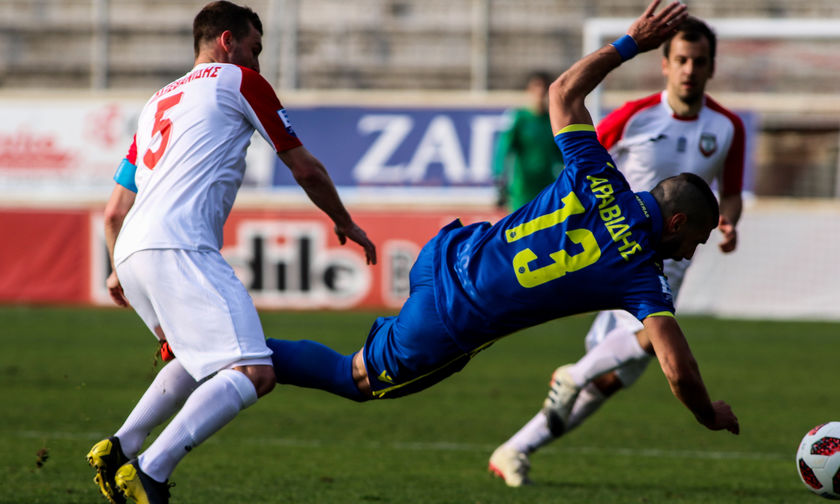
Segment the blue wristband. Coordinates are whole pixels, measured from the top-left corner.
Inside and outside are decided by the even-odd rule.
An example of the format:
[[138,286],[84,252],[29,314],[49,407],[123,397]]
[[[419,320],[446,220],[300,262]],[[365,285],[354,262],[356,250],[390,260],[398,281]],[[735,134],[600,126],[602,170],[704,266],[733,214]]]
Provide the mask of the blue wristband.
[[610,44],[617,50],[621,57],[622,61],[626,61],[638,54],[638,46],[634,39],[628,34],[626,34]]
[[124,158],[118,167],[118,168],[113,178],[116,183],[131,191],[136,193],[138,190],[135,183],[135,178],[136,166]]

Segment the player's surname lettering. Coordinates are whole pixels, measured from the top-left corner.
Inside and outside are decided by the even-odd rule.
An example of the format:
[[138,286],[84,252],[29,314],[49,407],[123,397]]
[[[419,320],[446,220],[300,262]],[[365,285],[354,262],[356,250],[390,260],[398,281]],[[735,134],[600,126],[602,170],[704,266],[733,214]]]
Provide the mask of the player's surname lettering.
[[632,255],[642,250],[641,246],[632,238],[629,225],[625,223],[625,218],[622,214],[621,209],[615,202],[613,186],[605,179],[591,176],[587,176],[593,193],[599,200],[599,214],[612,238],[616,243],[620,242],[619,251],[622,257],[625,261],[629,261]]

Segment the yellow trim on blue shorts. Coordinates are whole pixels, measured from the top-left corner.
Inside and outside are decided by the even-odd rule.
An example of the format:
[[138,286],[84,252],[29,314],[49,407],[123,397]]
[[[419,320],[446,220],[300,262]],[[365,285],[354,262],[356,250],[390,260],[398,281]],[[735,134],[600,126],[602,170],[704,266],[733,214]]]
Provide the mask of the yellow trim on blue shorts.
[[590,124],[571,124],[561,129],[556,134],[555,132],[555,137],[561,134],[570,132],[587,131],[595,132],[596,131],[594,126]]
[[[454,358],[442,365],[429,372],[403,383],[372,392],[373,398],[382,398],[387,393],[409,385],[433,374],[447,367],[457,361],[465,357],[471,359],[478,353],[492,344],[500,338],[496,338],[481,345],[468,353],[462,354]],[[387,373],[383,370],[383,374]]]
[[657,316],[661,316],[675,318],[675,317],[674,313],[667,311],[662,311],[658,312],[652,313],[648,315],[645,318]]

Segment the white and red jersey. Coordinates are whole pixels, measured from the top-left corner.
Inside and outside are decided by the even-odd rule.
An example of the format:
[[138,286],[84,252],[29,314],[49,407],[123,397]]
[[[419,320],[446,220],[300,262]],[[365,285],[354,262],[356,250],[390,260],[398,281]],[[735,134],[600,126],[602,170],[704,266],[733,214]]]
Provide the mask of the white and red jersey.
[[279,153],[301,145],[290,125],[283,108],[270,84],[255,71],[231,64],[207,63],[198,65],[183,77],[160,89],[145,105],[138,119],[138,126],[129,160],[137,165],[135,180],[138,191],[134,204],[126,217],[115,247],[115,262],[119,263],[135,251],[149,249],[219,250],[222,245],[222,230],[244,176],[246,150],[255,128]]
[[666,90],[654,95],[634,101],[628,102],[605,117],[597,127],[599,140],[610,152],[616,162],[618,169],[624,174],[634,191],[650,191],[660,180],[686,172],[696,173],[710,184],[717,179],[720,196],[740,194],[742,187],[745,144],[745,134],[742,120],[706,95],[699,115],[692,117],[677,117],[668,104]]

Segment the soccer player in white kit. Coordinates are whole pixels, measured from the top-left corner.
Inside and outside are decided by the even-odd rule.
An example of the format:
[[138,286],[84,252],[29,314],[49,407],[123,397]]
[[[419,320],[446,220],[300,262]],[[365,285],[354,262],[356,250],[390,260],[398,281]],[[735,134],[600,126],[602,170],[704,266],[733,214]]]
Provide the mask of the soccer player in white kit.
[[[157,91],[142,109],[132,146],[115,179],[118,184],[106,209],[106,236],[115,271],[107,284],[117,304],[129,303],[159,339],[165,338],[175,357],[159,373],[120,429],[112,436],[97,443],[88,454],[88,461],[97,471],[95,480],[106,499],[117,504],[129,498],[141,504],[169,502],[168,478],[182,457],[273,388],[276,379],[258,315],[249,294],[220,254],[222,230],[244,175],[246,150],[255,129],[271,144],[313,202],[333,220],[340,241],[353,240],[364,248],[368,262],[375,263],[375,247],[346,211],[323,165],[301,145],[272,87],[259,74],[262,26],[257,13],[223,0],[206,5],[194,19],[195,65],[189,73]],[[175,413],[174,417],[144,453],[137,454],[150,431]]]
[[[735,249],[737,240],[736,226],[740,217],[745,135],[741,120],[705,94],[705,84],[714,72],[716,41],[715,33],[702,21],[689,17],[663,47],[662,71],[666,79],[666,89],[654,95],[624,104],[602,120],[597,129],[600,142],[608,149],[634,191],[650,190],[661,180],[687,171],[699,175],[709,183],[716,181],[719,189],[720,211],[721,250],[727,254]],[[587,353],[576,363],[559,367],[552,376],[550,391],[542,409],[512,437],[496,449],[490,458],[489,469],[514,487],[529,483],[530,454],[578,426],[618,390],[631,386],[641,375],[652,357],[652,347],[637,319],[625,311],[613,310],[598,313],[585,340]],[[664,260],[664,269],[672,294],[676,300],[689,261]]]

